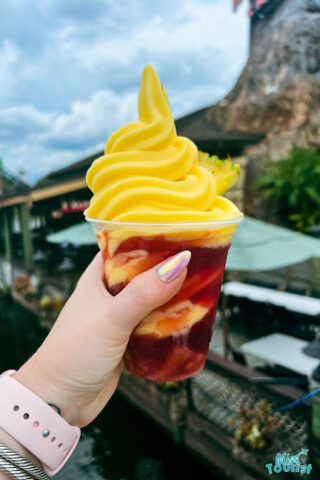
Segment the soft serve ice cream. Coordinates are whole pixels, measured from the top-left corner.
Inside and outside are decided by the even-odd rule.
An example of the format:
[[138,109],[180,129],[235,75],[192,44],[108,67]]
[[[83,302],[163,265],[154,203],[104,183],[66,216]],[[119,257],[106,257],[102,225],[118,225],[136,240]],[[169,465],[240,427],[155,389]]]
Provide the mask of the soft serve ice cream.
[[94,195],[86,212],[87,219],[93,221],[100,248],[103,254],[107,289],[115,295],[135,276],[181,250],[190,250],[192,254],[187,277],[179,293],[165,305],[149,314],[133,332],[124,358],[126,367],[134,374],[156,381],[180,380],[194,374],[203,367],[211,336],[227,253],[236,224],[242,216],[237,207],[222,195],[239,175],[239,168],[229,160],[223,161],[200,152],[191,140],[177,135],[167,95],[152,67],[147,65],[143,72],[138,104],[139,120],[120,128],[110,136],[103,156],[94,161],[87,174],[87,182]]
[[177,136],[173,118],[166,93],[152,67],[146,66],[143,73],[139,99],[139,121],[124,126],[111,135],[106,145],[105,155],[94,161],[87,175],[88,186],[93,191],[93,197],[85,215],[91,218],[125,222],[194,222],[233,219],[240,216],[240,212],[233,203],[217,194],[217,186],[214,174],[199,164],[199,151],[193,142],[185,137]]

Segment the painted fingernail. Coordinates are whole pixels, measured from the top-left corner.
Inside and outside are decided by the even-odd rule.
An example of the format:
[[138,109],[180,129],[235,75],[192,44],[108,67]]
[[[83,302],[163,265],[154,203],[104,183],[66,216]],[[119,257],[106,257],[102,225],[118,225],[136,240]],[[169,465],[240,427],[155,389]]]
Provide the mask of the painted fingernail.
[[162,264],[158,270],[158,274],[160,278],[163,282],[168,283],[172,281],[181,274],[181,273],[188,264],[190,260],[191,256],[191,251],[186,250],[179,253],[173,257],[169,259]]

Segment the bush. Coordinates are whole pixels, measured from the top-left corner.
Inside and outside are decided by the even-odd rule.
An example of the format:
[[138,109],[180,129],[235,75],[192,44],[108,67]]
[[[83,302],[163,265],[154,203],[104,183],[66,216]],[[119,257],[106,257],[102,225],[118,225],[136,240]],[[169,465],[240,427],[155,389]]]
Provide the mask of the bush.
[[308,231],[313,225],[320,225],[320,151],[294,148],[288,158],[282,159],[271,164],[264,175],[258,179],[258,184],[263,190],[263,196],[270,204],[280,221],[300,231]]

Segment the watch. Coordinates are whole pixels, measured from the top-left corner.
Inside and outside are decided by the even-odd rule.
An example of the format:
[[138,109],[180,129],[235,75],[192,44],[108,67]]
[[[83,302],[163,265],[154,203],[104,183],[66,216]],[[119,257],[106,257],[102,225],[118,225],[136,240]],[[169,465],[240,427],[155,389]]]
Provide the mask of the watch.
[[80,437],[80,429],[69,424],[52,408],[43,400],[22,384],[11,376],[17,371],[13,370],[9,370],[0,376],[0,427],[34,455],[42,464],[45,471],[50,475],[56,474],[63,466],[70,457],[77,445]]

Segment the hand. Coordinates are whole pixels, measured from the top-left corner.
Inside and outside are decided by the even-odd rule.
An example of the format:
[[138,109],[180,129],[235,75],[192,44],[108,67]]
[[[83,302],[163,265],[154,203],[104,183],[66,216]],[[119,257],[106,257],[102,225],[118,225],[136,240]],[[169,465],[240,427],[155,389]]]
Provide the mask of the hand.
[[179,253],[180,262],[175,261],[174,265],[167,263],[166,268],[159,269],[159,265],[133,279],[125,289],[114,297],[109,294],[103,282],[103,263],[101,253],[97,254],[80,279],[74,292],[66,304],[48,336],[40,348],[22,368],[15,374],[15,378],[47,402],[55,404],[61,409],[62,415],[70,424],[82,427],[90,423],[99,414],[115,391],[122,369],[122,360],[130,335],[135,327],[148,313],[166,302],[178,292],[186,276],[186,267],[190,259],[190,252]]

